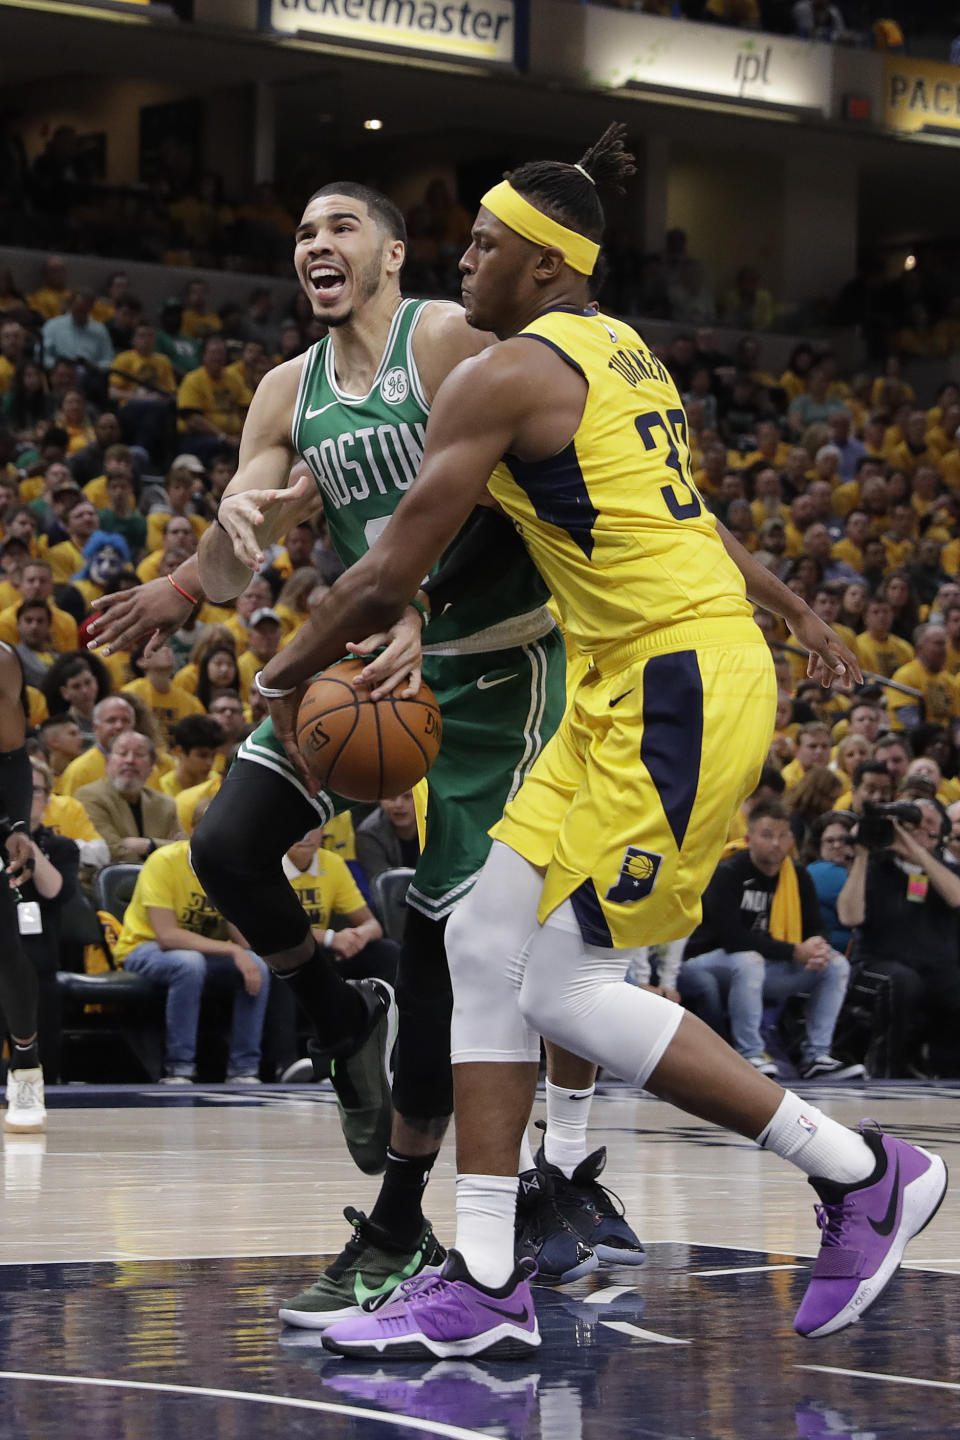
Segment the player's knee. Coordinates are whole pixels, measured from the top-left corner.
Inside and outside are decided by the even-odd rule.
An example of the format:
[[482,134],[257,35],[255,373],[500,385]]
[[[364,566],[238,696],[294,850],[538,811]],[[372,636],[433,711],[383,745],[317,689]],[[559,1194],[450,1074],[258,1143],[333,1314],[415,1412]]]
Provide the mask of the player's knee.
[[833,975],[838,981],[846,985],[849,979],[851,966],[847,958],[838,952],[833,952],[827,967],[827,972]]
[[450,980],[454,991],[458,997],[475,992],[479,998],[490,983],[494,983],[503,966],[497,967],[497,956],[503,957],[503,940],[496,927],[486,923],[470,897],[451,915],[446,928],[445,941]]

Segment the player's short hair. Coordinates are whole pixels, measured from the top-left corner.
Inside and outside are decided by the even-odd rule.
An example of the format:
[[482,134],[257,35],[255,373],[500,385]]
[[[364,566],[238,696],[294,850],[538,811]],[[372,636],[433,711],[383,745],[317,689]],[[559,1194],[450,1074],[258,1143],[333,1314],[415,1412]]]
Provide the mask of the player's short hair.
[[364,203],[375,222],[388,239],[407,242],[407,229],[405,219],[399,207],[386,196],[370,187],[350,181],[328,183],[313,193],[307,203],[329,194],[342,194]]

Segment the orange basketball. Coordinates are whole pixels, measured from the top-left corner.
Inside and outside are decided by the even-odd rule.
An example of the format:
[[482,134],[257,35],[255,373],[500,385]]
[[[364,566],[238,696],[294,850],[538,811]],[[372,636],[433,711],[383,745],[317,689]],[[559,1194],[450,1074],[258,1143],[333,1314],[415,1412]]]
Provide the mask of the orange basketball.
[[442,721],[435,696],[428,686],[422,683],[416,699],[403,699],[394,694],[374,702],[366,686],[358,689],[350,682],[364,668],[365,660],[347,659],[332,666],[311,683],[300,706],[297,719],[297,743],[308,767],[324,786],[345,798],[366,802],[395,797],[423,779],[436,757],[442,739]]

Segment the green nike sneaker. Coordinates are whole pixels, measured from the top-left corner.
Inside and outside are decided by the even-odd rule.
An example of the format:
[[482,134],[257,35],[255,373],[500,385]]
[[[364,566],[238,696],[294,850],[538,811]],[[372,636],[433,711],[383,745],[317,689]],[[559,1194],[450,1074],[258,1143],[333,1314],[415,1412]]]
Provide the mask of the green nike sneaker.
[[384,1171],[392,1121],[392,1055],[397,1029],[397,1012],[393,988],[379,978],[348,982],[363,999],[367,1014],[364,1025],[349,1054],[322,1052],[313,1041],[307,1044],[319,1079],[322,1066],[328,1062],[331,1082],[337,1098],[341,1127],[352,1159],[363,1173],[373,1175]]
[[352,1207],[347,1207],[343,1213],[354,1227],[354,1233],[342,1252],[321,1275],[317,1282],[281,1305],[278,1317],[286,1324],[301,1328],[322,1330],[340,1321],[361,1315],[365,1310],[384,1303],[401,1282],[419,1274],[438,1272],[446,1255],[427,1221],[414,1249],[402,1252],[391,1247],[387,1232]]

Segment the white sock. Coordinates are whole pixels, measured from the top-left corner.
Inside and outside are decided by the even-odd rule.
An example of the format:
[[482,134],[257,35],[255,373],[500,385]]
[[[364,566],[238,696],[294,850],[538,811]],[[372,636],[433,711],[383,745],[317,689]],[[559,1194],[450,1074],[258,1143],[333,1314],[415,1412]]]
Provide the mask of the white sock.
[[514,1234],[518,1177],[468,1174],[456,1177],[456,1201],[457,1221],[455,1246],[462,1256],[471,1275],[482,1285],[498,1287],[505,1283],[514,1269]]
[[546,1084],[547,1127],[544,1139],[544,1157],[549,1164],[558,1167],[569,1180],[580,1162],[586,1158],[587,1135],[590,1107],[594,1092],[594,1085],[582,1090],[574,1091],[553,1084],[547,1079]]
[[798,1167],[809,1176],[845,1184],[851,1184],[867,1179],[876,1169],[876,1158],[862,1136],[833,1120],[792,1092],[787,1090],[774,1116],[755,1142]]
[[535,1168],[535,1161],[527,1130],[525,1129],[522,1136],[520,1150],[519,1164],[518,1169],[521,1174]]

